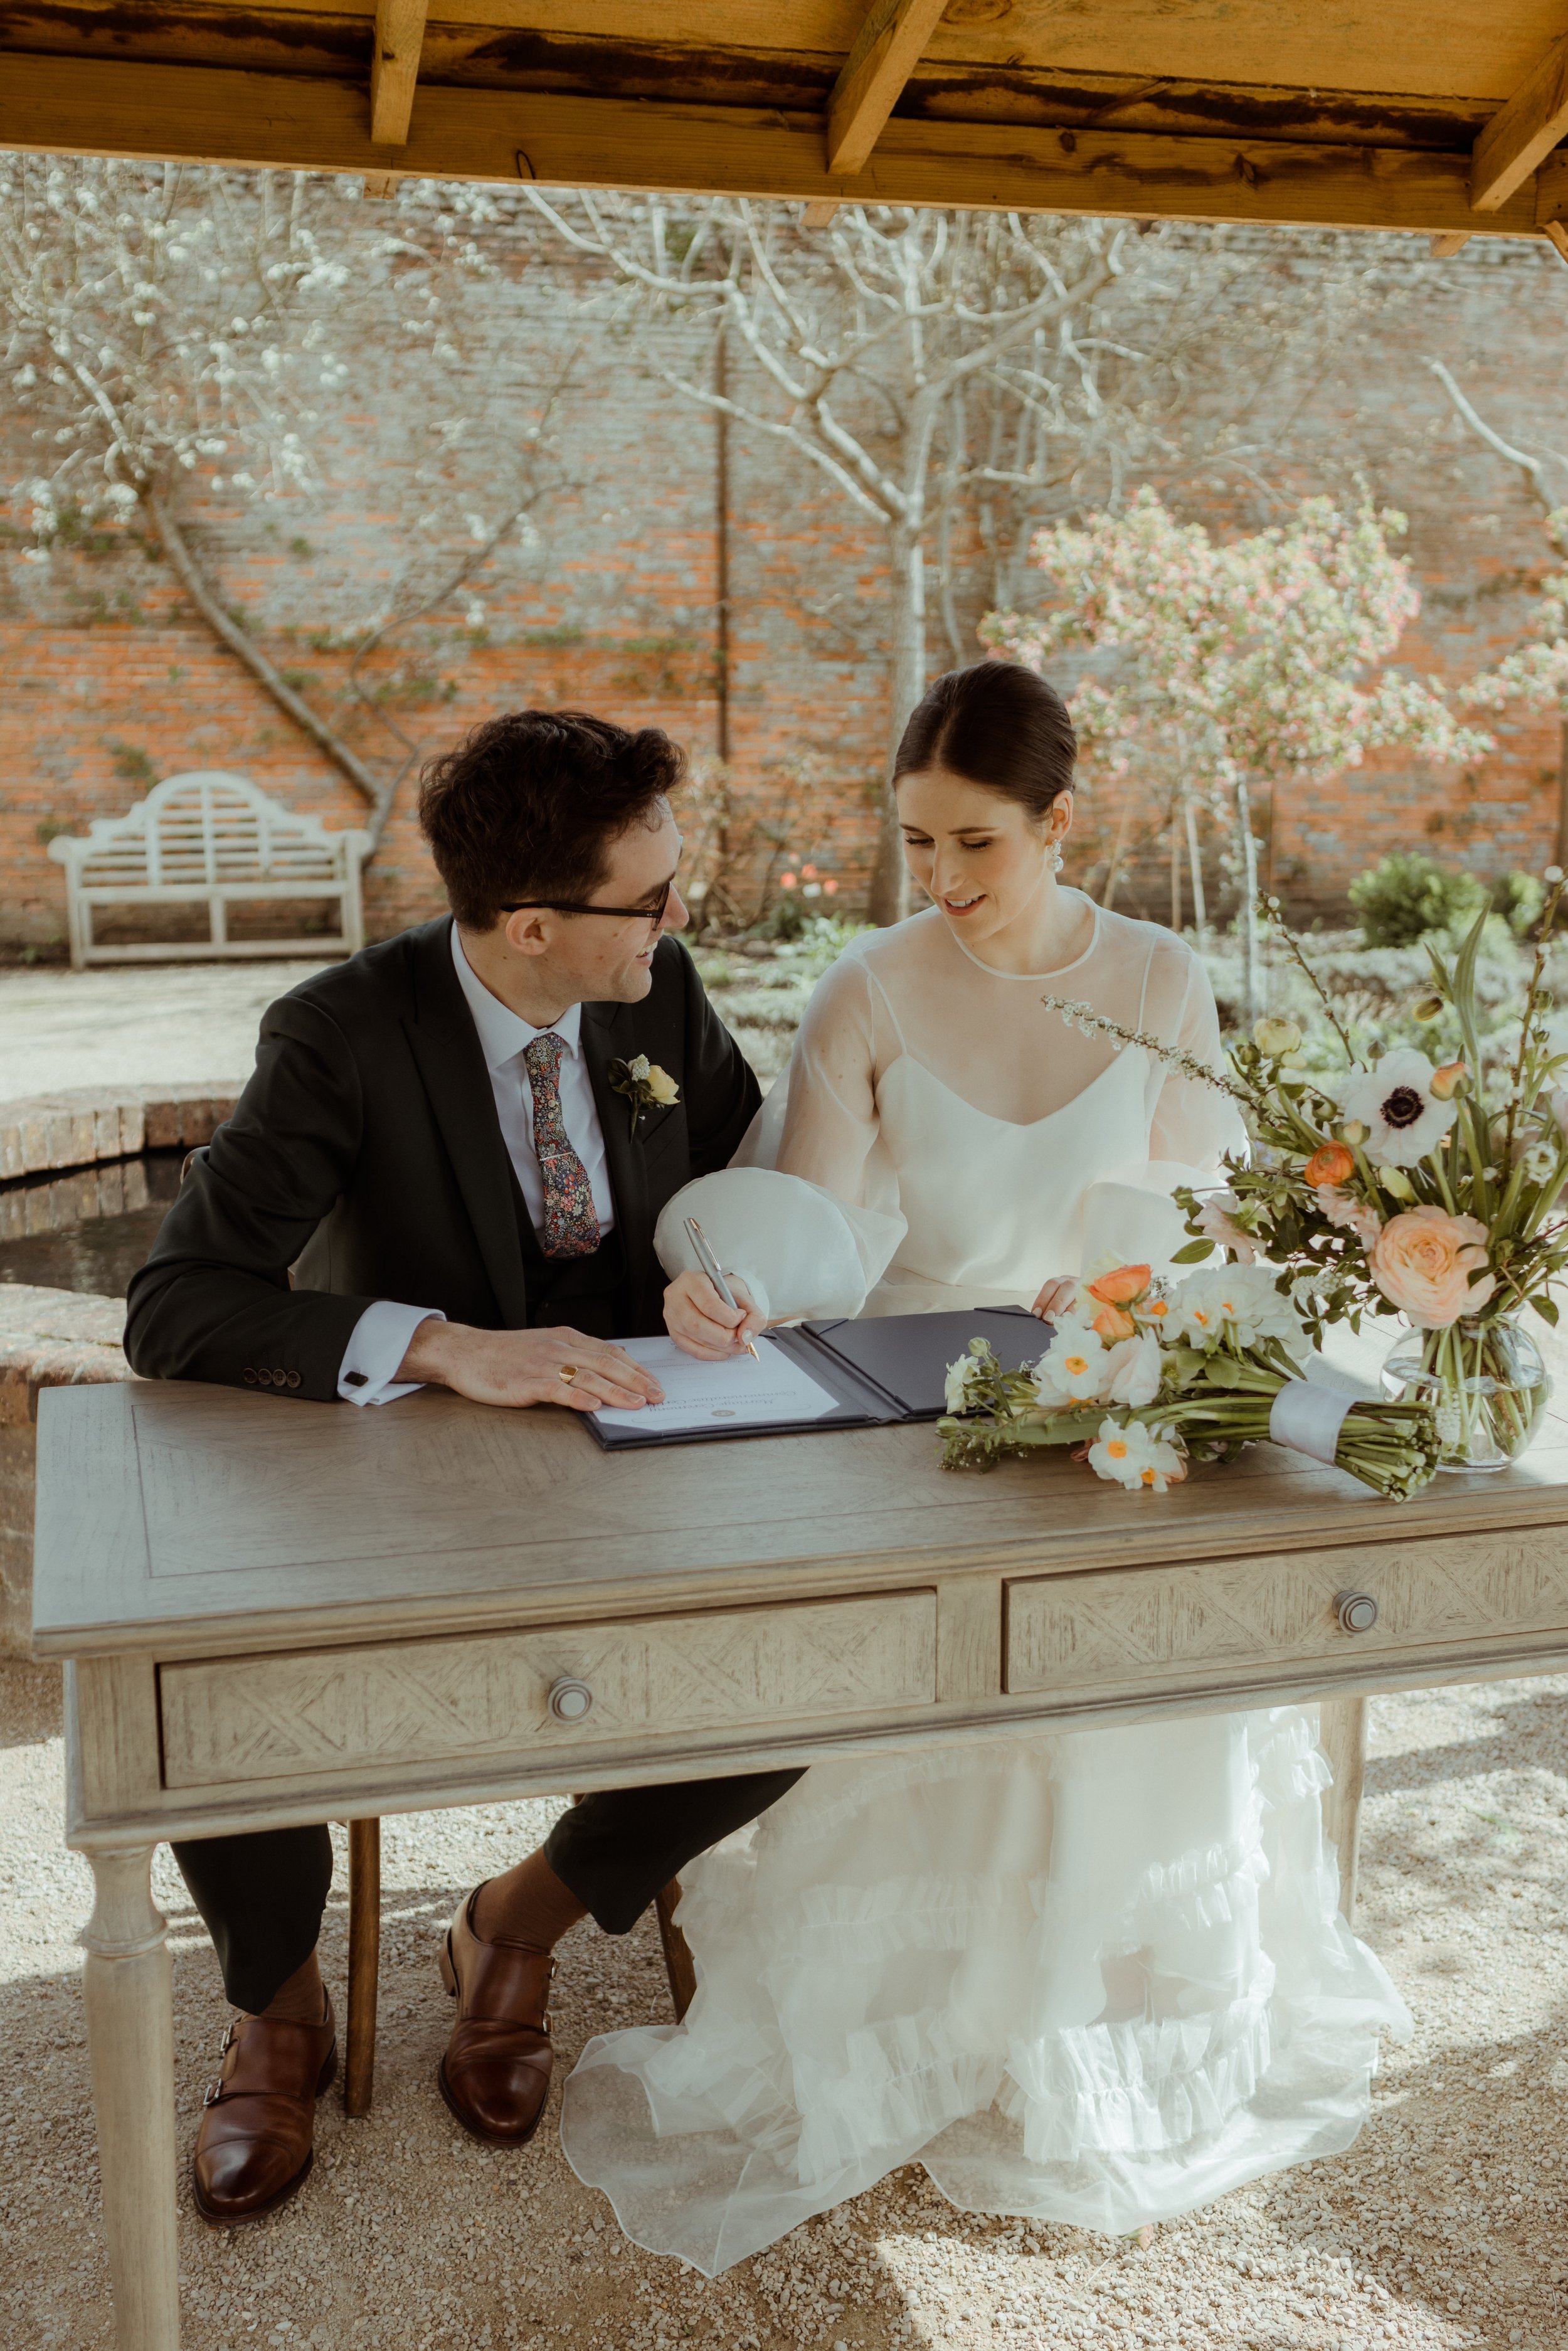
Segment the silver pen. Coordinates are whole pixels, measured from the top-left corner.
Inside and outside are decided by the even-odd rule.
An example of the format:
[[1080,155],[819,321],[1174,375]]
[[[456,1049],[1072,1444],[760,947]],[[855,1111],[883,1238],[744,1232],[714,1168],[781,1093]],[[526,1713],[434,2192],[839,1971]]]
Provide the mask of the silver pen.
[[[696,1219],[689,1216],[684,1222],[703,1271],[715,1288],[724,1303],[738,1311],[738,1304]],[[745,1342],[747,1350],[758,1362],[761,1361],[754,1343],[749,1339]]]

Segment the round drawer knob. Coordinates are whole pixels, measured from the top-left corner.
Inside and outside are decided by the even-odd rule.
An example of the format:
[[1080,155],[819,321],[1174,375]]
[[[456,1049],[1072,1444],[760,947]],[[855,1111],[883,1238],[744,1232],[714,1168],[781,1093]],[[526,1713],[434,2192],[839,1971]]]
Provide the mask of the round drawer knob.
[[1334,1604],[1338,1623],[1345,1632],[1354,1634],[1370,1630],[1377,1622],[1379,1611],[1377,1600],[1369,1593],[1347,1591],[1338,1594]]
[[576,1723],[585,1719],[591,1709],[593,1701],[591,1690],[586,1683],[574,1677],[561,1677],[555,1681],[549,1692],[549,1710],[557,1720],[566,1723]]

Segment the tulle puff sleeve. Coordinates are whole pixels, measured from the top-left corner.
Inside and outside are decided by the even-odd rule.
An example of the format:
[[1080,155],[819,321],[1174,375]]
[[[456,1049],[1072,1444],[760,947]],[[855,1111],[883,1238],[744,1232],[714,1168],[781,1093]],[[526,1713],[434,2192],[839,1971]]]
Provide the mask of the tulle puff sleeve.
[[729,1169],[697,1179],[667,1204],[655,1227],[654,1249],[670,1277],[698,1265],[684,1224],[695,1216],[726,1270],[739,1275],[769,1321],[858,1315],[905,1235],[905,1221],[897,1209],[896,1185],[880,1164],[874,1085],[880,1049],[878,995],[862,960],[851,951],[824,976],[805,1014],[787,1074],[777,1081]]

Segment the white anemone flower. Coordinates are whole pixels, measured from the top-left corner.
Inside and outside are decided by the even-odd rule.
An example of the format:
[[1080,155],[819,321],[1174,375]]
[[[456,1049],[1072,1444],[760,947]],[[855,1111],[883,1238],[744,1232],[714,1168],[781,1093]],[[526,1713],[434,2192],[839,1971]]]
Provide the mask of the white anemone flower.
[[1415,1165],[1439,1144],[1458,1117],[1458,1101],[1437,1099],[1431,1091],[1435,1069],[1426,1055],[1414,1049],[1402,1049],[1385,1055],[1371,1071],[1354,1072],[1342,1086],[1339,1103],[1346,1118],[1357,1120],[1369,1130],[1364,1151],[1372,1164],[1402,1167]]
[[1040,1403],[1051,1405],[1077,1405],[1100,1401],[1105,1396],[1113,1353],[1092,1330],[1068,1320],[1057,1324],[1051,1346],[1040,1359],[1034,1373]]
[[1147,1489],[1163,1494],[1170,1484],[1182,1481],[1186,1474],[1185,1456],[1168,1438],[1134,1421],[1124,1426],[1109,1416],[1101,1424],[1097,1440],[1089,1449],[1088,1461],[1100,1478],[1133,1490]]

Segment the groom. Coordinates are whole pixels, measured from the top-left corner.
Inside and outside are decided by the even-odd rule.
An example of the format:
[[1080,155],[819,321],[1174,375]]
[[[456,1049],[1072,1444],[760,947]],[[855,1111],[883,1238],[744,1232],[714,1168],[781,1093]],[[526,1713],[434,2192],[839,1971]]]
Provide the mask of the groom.
[[[375,1407],[432,1383],[492,1406],[657,1402],[658,1384],[613,1339],[669,1330],[694,1352],[717,1357],[743,1344],[758,1318],[725,1306],[703,1276],[683,1275],[666,1292],[651,1241],[659,1209],[692,1177],[727,1165],[758,1106],[758,1085],[673,936],[687,917],[674,883],[681,842],[667,801],[685,763],[670,738],[575,714],[525,711],[493,719],[425,772],[419,814],[453,912],[303,982],[265,1014],[255,1071],[230,1121],[201,1153],[130,1291],[126,1353],[138,1374],[267,1389],[258,1410],[300,1399]],[[548,1992],[555,1942],[584,1915],[622,1934],[689,1859],[765,1810],[800,1775],[780,1771],[590,1795],[560,1819],[543,1847],[464,1898],[445,1938],[442,1964],[457,2011],[437,2080],[449,2109],[476,2137],[516,2146],[532,2136],[549,2089]],[[335,2070],[335,2023],[316,1950],[333,1864],[327,1828],[314,1826],[177,1844],[173,1853],[214,1944],[236,2020],[202,2119],[193,2162],[196,2208],[216,2225],[258,2217],[292,2196],[310,2168],[315,2100]],[[613,1081],[641,1056],[653,1099],[636,1122]]]

